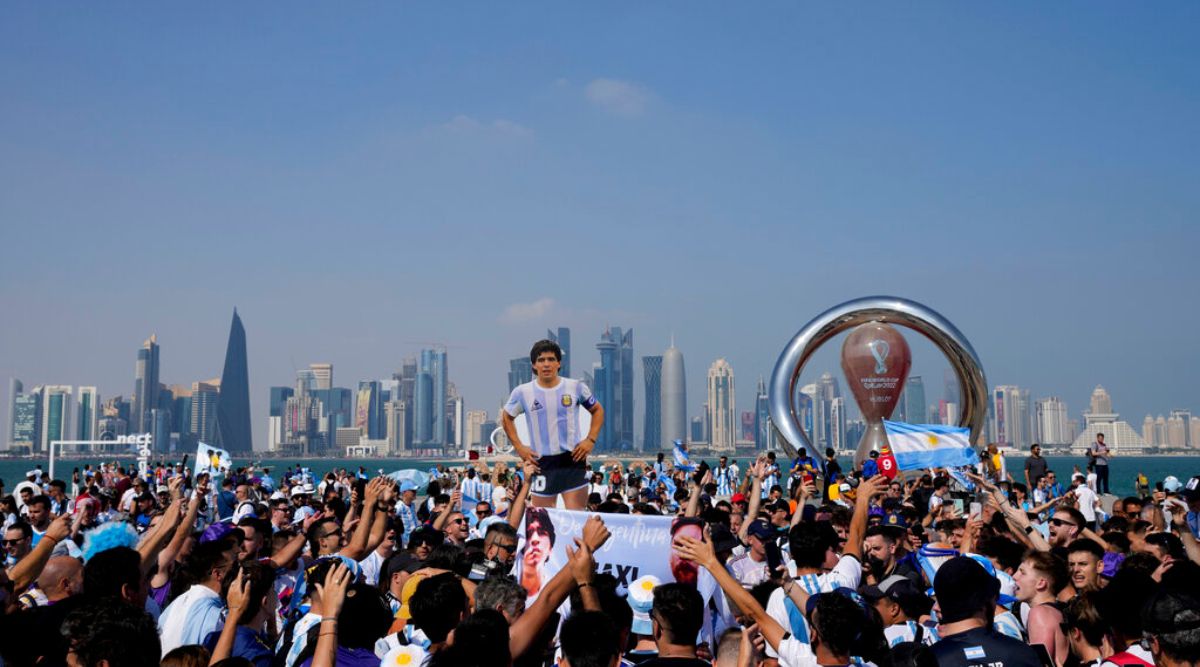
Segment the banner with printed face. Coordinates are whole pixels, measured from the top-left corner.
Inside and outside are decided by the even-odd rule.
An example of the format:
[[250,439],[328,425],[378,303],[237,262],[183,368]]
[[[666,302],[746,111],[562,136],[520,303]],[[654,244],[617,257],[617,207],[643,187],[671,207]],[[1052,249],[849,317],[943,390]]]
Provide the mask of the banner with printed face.
[[[674,535],[686,535],[699,539],[703,537],[702,520],[660,516],[613,514],[599,514],[611,534],[609,540],[594,555],[598,573],[609,573],[615,577],[621,590],[627,590],[640,576],[653,575],[662,583],[678,582],[698,587],[706,601],[715,589],[715,581],[693,563],[679,558],[671,546]],[[529,604],[539,595],[542,589],[567,563],[566,546],[575,547],[574,539],[581,538],[584,525],[592,512],[533,507],[527,509],[518,533],[522,543],[514,573],[528,595]]]

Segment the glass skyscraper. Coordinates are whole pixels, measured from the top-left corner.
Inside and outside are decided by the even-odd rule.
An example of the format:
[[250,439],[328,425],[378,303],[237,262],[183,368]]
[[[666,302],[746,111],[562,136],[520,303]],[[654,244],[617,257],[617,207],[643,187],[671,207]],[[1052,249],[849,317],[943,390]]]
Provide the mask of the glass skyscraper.
[[253,452],[251,428],[248,375],[248,366],[245,331],[235,307],[232,319],[223,372],[217,409],[217,433],[222,447],[233,454]]
[[642,444],[642,450],[657,451],[663,448],[662,429],[662,380],[663,356],[659,355],[643,356],[643,372],[645,387],[645,401],[644,432]]
[[547,335],[548,339],[558,344],[561,349],[563,354],[559,374],[563,377],[571,377],[571,338],[570,329],[565,327],[559,327],[556,332],[547,329]]
[[156,341],[156,335],[152,334],[138,351],[135,367],[135,385],[131,410],[130,432],[135,433],[150,433],[152,428],[149,411],[156,408],[158,404],[159,380],[159,346]]
[[516,358],[510,360],[510,370],[508,374],[509,392],[511,393],[518,386],[532,380],[533,371],[532,367],[532,363],[528,356]]

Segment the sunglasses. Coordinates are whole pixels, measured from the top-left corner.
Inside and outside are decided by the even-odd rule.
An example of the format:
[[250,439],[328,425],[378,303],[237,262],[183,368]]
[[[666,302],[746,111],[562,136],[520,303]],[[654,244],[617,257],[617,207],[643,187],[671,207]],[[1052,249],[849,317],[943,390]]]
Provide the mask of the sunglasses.
[[1069,526],[1078,527],[1072,522],[1067,521],[1057,518],[1053,518],[1049,520],[1049,524],[1056,526],[1061,526],[1065,525]]
[[336,530],[325,534],[320,538],[323,539],[333,537],[342,537],[344,532],[340,528]]
[[16,546],[28,538],[22,537],[21,538],[11,539],[6,539],[0,540],[0,544],[4,546]]
[[459,524],[463,524],[467,523],[467,521],[464,517],[460,517],[453,520],[452,519],[452,523]]

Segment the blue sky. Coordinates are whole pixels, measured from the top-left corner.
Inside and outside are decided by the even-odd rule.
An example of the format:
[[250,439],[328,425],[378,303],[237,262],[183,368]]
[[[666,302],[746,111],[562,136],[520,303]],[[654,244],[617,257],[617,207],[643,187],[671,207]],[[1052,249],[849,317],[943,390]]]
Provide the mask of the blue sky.
[[[925,302],[956,322],[980,352],[991,383],[1027,386],[1038,396],[1057,394],[1078,414],[1095,384],[1104,384],[1130,422],[1180,406],[1199,411],[1195,248],[1200,200],[1200,74],[1195,3],[1027,3],[822,6],[672,2],[628,4],[509,3],[207,6],[6,4],[0,11],[0,374],[35,383],[98,384],[104,396],[131,392],[135,349],[151,331],[160,335],[163,381],[185,383],[219,374],[231,310],[237,305],[248,331],[255,439],[264,438],[267,386],[290,383],[295,366],[330,360],[340,385],[388,375],[425,340],[451,343],[449,372],[472,408],[495,410],[506,390],[507,359],[524,353],[547,326],[570,325],[583,362],[595,361],[594,343],[605,324],[634,328],[637,355],[661,353],[673,331],[688,363],[690,404],[698,412],[706,367],[720,355],[736,370],[741,408],[796,328],[830,305],[858,296],[888,292]],[[917,373],[939,379],[945,364],[916,341]]]

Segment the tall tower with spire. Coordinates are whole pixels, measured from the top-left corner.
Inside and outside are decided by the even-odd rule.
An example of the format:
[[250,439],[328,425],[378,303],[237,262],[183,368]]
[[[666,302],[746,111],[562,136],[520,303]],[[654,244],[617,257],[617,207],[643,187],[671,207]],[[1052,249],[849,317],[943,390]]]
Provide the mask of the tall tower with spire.
[[221,382],[217,411],[217,431],[221,446],[232,454],[245,454],[253,451],[252,443],[248,378],[248,368],[245,331],[235,307],[233,314]]
[[661,365],[661,432],[659,449],[676,439],[688,441],[688,434],[685,370],[682,353],[676,347],[673,335],[670,346],[663,354]]

